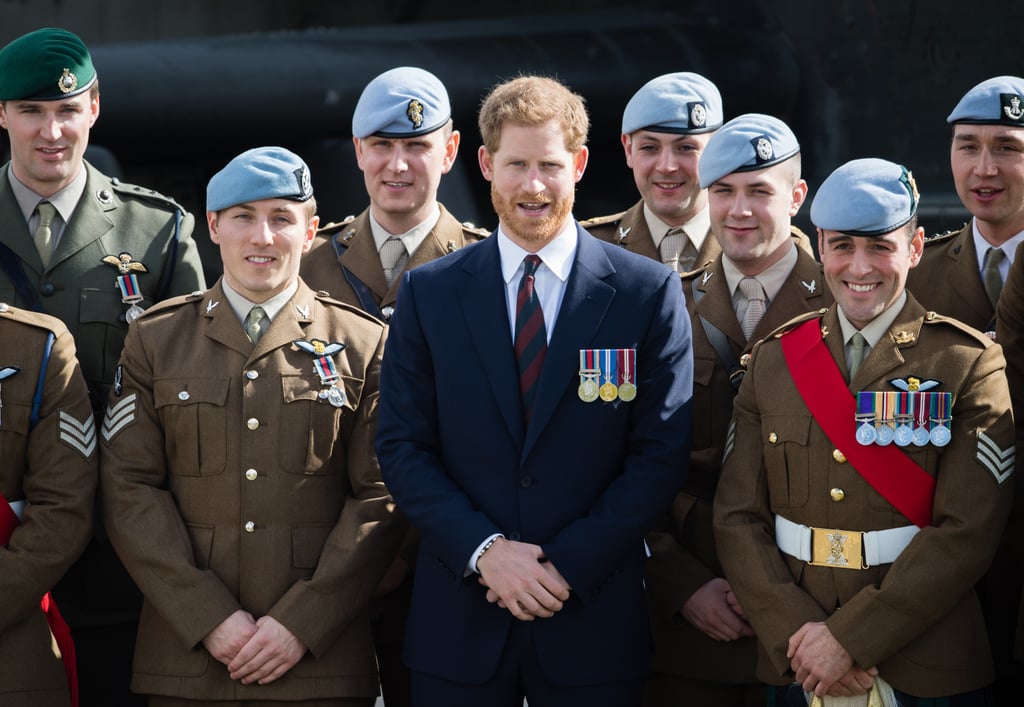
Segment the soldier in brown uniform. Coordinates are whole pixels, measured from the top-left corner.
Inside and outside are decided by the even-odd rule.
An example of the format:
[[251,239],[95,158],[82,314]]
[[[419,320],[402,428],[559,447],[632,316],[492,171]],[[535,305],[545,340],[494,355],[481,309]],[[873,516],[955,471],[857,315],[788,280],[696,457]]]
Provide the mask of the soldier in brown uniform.
[[953,178],[958,196],[973,218],[960,229],[927,239],[920,265],[911,271],[907,287],[924,307],[957,319],[984,332],[994,332],[996,302],[1018,245],[1024,241],[1024,79],[1012,76],[1000,76],[982,82],[966,93],[946,120],[953,126],[950,160]]
[[298,276],[300,257],[310,248],[317,224],[307,165],[282,148],[258,148],[239,155],[209,181],[206,217],[212,239],[220,248],[225,274],[209,292],[169,300],[151,309],[131,326],[103,424],[102,492],[106,527],[117,550],[145,597],[134,663],[133,690],[151,695],[150,705],[259,705],[298,701],[316,707],[372,705],[379,688],[366,607],[404,532],[381,478],[372,446],[385,327],[376,319],[309,289]]
[[353,114],[353,141],[371,205],[356,217],[325,226],[319,232],[309,257],[304,259],[300,275],[311,287],[328,291],[336,299],[358,307],[386,321],[392,313],[402,272],[483,239],[488,232],[460,223],[436,200],[441,177],[449,172],[457,156],[461,133],[453,128],[448,92],[434,74],[415,67],[399,67],[379,75],[364,88]]
[[[447,90],[436,76],[417,67],[400,67],[380,74],[364,88],[353,115],[353,141],[371,205],[356,217],[320,228],[309,256],[302,261],[301,276],[312,288],[329,292],[331,296],[388,322],[394,310],[401,273],[485,238],[489,232],[458,221],[436,200],[440,181],[449,172],[457,156],[461,133],[454,129]],[[412,590],[412,572],[418,548],[418,534],[411,528],[400,552],[382,582],[372,606],[374,636],[384,699],[388,707],[408,707],[411,703],[408,671],[400,657]]]
[[993,704],[986,688],[993,680],[992,658],[974,585],[989,565],[1012,501],[1014,460],[1013,423],[1001,349],[981,333],[956,320],[924,310],[904,288],[908,271],[920,261],[924,235],[916,223],[917,190],[908,171],[898,164],[869,158],[842,165],[820,186],[812,207],[825,275],[837,305],[793,320],[755,348],[739,394],[715,503],[715,533],[726,574],[757,634],[762,649],[758,675],[777,688],[776,705],[806,705],[804,690],[820,695],[852,696],[875,689],[878,696],[906,707],[941,703],[953,707]]
[[641,200],[625,212],[583,220],[581,225],[601,240],[622,245],[628,250],[665,263],[680,273],[688,273],[715,258],[720,252],[716,239],[710,237],[707,192],[699,185],[698,166],[702,151],[713,134],[723,123],[722,99],[716,86],[703,76],[688,71],[657,76],[639,89],[627,104],[623,114],[621,139],[627,164],[631,168]]
[[[755,679],[756,644],[751,627],[731,602],[733,598],[716,553],[712,530],[712,506],[735,393],[743,376],[740,362],[759,338],[797,314],[827,306],[832,302],[805,235],[792,236],[790,220],[803,204],[807,188],[800,176],[799,146],[794,135],[782,122],[766,116],[745,115],[728,122],[708,141],[701,159],[701,182],[709,190],[711,230],[725,252],[697,269],[693,278],[684,284],[691,307],[694,343],[694,434],[689,476],[672,507],[670,526],[648,535],[652,554],[646,572],[654,640],[654,671],[647,687],[646,704],[652,706],[680,704],[764,705],[765,687]],[[739,287],[741,278],[757,277],[767,301],[761,319],[745,331],[742,323],[750,306]],[[754,146],[758,139],[766,141],[760,157]]]
[[91,534],[97,471],[96,432],[86,385],[77,360],[72,336],[60,321],[47,315],[27,312],[0,303],[0,341],[4,342],[0,359],[0,582],[0,703],[7,707],[66,707],[71,704],[65,661],[73,661],[73,651],[56,649],[51,634],[60,635],[59,629],[50,627],[39,602],[83,550]]

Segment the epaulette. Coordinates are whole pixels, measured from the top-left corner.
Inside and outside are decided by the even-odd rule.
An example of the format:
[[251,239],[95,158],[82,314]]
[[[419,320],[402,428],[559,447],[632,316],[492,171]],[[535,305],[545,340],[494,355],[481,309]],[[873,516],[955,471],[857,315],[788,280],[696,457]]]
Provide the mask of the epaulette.
[[[117,178],[111,178],[110,182],[112,187],[119,195],[143,200],[172,211],[177,210],[185,211],[183,207],[172,198],[154,190],[136,185],[124,183]],[[104,188],[97,193],[97,198],[104,203]],[[109,201],[109,194],[107,200]]]
[[680,273],[681,280],[690,280],[704,272],[714,264],[715,259],[709,259],[702,264],[688,271]]
[[804,322],[823,317],[829,311],[828,308],[822,308],[817,310],[803,313],[791,319],[778,327],[765,338],[768,339],[773,338],[778,339]]
[[462,228],[465,234],[477,240],[482,240],[490,235],[491,231],[477,226],[471,222],[466,221],[461,223]]
[[202,300],[207,292],[203,290],[198,290],[189,294],[170,297],[160,301],[154,304],[139,315],[139,320],[155,314],[169,310],[176,309],[186,304]]
[[924,245],[928,245],[945,242],[959,235],[966,224],[964,226],[942,233],[930,235],[925,237]]
[[352,223],[356,217],[355,215],[347,215],[342,221],[336,222],[330,222],[322,226],[317,229],[317,235],[322,235],[326,236],[333,235]]
[[314,292],[315,298],[320,302],[333,308],[338,308],[359,316],[366,320],[382,327],[387,327],[386,322],[368,313],[361,308],[349,304],[336,299],[327,290],[318,290]]
[[791,237],[797,247],[804,251],[809,255],[817,259],[813,244],[809,237],[798,227],[795,225],[791,225],[790,228]]
[[593,217],[580,222],[580,225],[584,228],[586,228],[614,223],[620,221],[626,213],[626,211],[622,211],[618,213],[604,216]]
[[0,316],[6,319],[52,332],[57,337],[69,331],[63,321],[52,315],[12,306],[6,303],[0,303]]
[[970,326],[955,318],[945,316],[929,310],[924,317],[924,324],[946,324],[960,331],[974,340],[980,342],[985,346],[989,346],[993,343],[992,339],[984,333]]

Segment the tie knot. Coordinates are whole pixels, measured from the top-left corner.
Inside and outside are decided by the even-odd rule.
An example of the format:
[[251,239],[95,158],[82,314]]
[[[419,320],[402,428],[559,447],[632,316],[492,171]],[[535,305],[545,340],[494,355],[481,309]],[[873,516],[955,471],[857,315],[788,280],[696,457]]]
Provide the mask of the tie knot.
[[56,207],[51,203],[47,201],[40,201],[37,206],[37,211],[39,215],[39,222],[40,226],[50,226],[56,215]]
[[254,306],[248,313],[245,319],[244,326],[246,332],[253,343],[257,343],[263,332],[263,324],[267,317],[265,310],[259,306]]
[[1005,256],[1004,251],[1000,248],[990,247],[986,254],[986,267],[996,267],[1001,263]]
[[533,276],[542,262],[538,255],[534,254],[529,254],[524,259],[524,276]]
[[388,238],[380,248],[380,256],[383,268],[394,268],[398,262],[402,255],[406,253],[406,248],[404,242],[396,236],[393,236]]
[[762,284],[756,278],[750,277],[744,277],[739,282],[738,287],[748,301],[765,301],[765,293]]

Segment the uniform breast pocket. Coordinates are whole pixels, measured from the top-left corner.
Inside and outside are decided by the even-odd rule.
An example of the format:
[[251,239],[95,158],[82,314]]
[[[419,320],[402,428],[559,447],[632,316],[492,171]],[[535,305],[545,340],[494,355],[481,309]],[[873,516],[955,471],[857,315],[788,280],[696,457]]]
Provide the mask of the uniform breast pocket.
[[230,383],[228,379],[176,378],[154,379],[154,404],[165,428],[165,450],[172,473],[185,476],[211,476],[224,473],[227,442],[225,405]]
[[352,418],[357,408],[363,383],[361,379],[342,376],[335,386],[339,389],[329,397],[321,394],[326,392],[320,381],[308,375],[286,374],[281,377],[283,401],[281,416],[281,442],[278,446],[279,461],[286,472],[302,474],[327,474],[336,472],[329,462],[346,418]]
[[[0,470],[17,470],[24,469],[27,438],[29,432],[30,412],[31,408],[30,404],[22,404],[17,401],[3,400],[0,421]],[[10,473],[9,479],[20,478],[20,473]]]
[[792,508],[805,506],[809,496],[810,453],[808,445],[812,420],[811,416],[764,416],[761,430],[770,499],[773,508]]

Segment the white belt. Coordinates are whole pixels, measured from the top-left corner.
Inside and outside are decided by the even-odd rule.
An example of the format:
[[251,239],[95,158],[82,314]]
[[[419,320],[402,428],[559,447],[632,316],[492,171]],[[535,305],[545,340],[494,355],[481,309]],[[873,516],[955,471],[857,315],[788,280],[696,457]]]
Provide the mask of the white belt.
[[23,512],[26,502],[24,501],[14,501],[8,503],[11,509],[15,514],[18,517],[19,521],[22,519]]
[[837,568],[862,569],[872,566],[894,562],[919,531],[919,527],[913,525],[877,531],[864,532],[810,527],[792,522],[776,514],[775,530],[777,547],[783,552],[810,564]]

